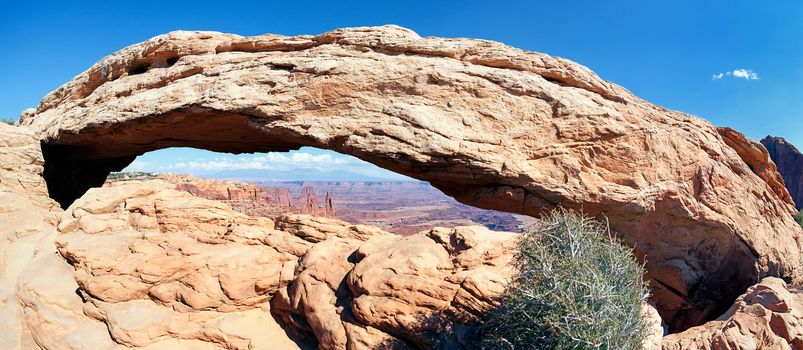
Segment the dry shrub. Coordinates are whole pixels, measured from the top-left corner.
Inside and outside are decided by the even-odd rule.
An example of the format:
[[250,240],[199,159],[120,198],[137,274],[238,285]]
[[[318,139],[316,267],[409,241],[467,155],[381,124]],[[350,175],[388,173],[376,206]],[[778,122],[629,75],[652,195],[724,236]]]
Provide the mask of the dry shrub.
[[641,318],[641,305],[649,294],[643,279],[644,267],[633,259],[632,252],[611,235],[609,230],[598,222],[564,210],[556,210],[522,237],[515,263],[519,273],[502,299],[500,307],[489,313],[479,332],[482,349],[640,349],[647,334],[647,322]]

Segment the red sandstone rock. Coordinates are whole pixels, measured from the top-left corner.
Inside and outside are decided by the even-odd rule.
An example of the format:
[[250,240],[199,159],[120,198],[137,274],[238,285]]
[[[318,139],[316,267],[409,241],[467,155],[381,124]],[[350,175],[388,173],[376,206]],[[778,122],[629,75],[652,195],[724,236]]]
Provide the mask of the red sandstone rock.
[[304,186],[301,191],[296,201],[301,209],[301,213],[304,214],[316,215],[319,211],[320,200],[315,191],[314,187],[310,186]]
[[324,215],[330,217],[334,217],[335,213],[332,202],[332,198],[330,194],[331,193],[327,191],[325,196],[324,207]]
[[803,288],[786,284],[783,280],[776,278],[766,278],[756,285],[749,288],[745,294],[739,297],[734,305],[723,315],[716,320],[678,334],[673,334],[662,339],[663,350],[727,349],[732,350],[777,349],[803,349]]
[[[742,134],[730,128],[718,128],[720,134],[727,145],[733,148],[755,174],[762,178],[772,189],[779,198],[792,205],[796,205],[784,184],[784,180],[766,148],[760,143],[750,140]],[[803,164],[803,156],[801,161]]]
[[292,204],[292,198],[290,193],[288,189],[284,188],[266,188],[262,187],[264,188],[260,188],[259,201],[266,203],[274,203],[281,206],[290,207]]
[[803,154],[793,145],[782,138],[769,136],[764,139],[761,142],[768,150],[771,157],[777,166],[780,173],[783,177],[787,188],[791,194],[799,210],[803,210]]
[[[372,227],[348,224],[337,220],[306,215],[288,215],[274,221],[237,214],[220,202],[202,199],[172,189],[163,181],[129,181],[91,190],[61,216],[56,244],[61,258],[51,263],[69,263],[78,295],[85,300],[83,320],[97,319],[109,328],[108,334],[101,334],[99,339],[125,347],[155,346],[165,339],[179,339],[186,344],[205,344],[210,348],[291,348],[295,346],[265,314],[271,311],[287,330],[302,337],[301,343],[317,344],[320,349],[368,349],[391,345],[397,348],[450,344],[448,348],[462,348],[458,333],[470,330],[479,314],[492,307],[513,272],[509,265],[517,235],[474,227],[438,229],[405,238]],[[49,335],[55,342],[77,336],[80,330],[58,329]]]
[[675,331],[719,314],[737,296],[764,276],[784,276],[803,283],[803,229],[792,220],[792,208],[763,160],[749,156],[752,144],[722,135],[717,128],[699,118],[655,106],[573,62],[484,40],[423,38],[409,30],[394,26],[339,29],[316,36],[287,37],[275,35],[250,37],[208,32],[173,32],[124,49],[109,56],[44,98],[36,111],[25,115],[20,122],[42,136],[52,196],[66,205],[112,170],[126,165],[135,155],[160,148],[178,146],[197,147],[225,152],[283,151],[309,145],[352,155],[429,183],[467,204],[536,216],[559,205],[606,219],[646,263],[654,288],[656,308]]
[[[0,187],[0,235],[0,265],[4,277],[0,287],[0,324],[4,332],[0,342],[4,349],[52,348],[57,349],[156,348],[183,349],[292,349],[318,346],[324,349],[358,349],[427,347],[436,344],[457,348],[464,346],[460,337],[482,311],[492,306],[512,272],[509,266],[515,235],[474,227],[436,229],[409,237],[394,236],[375,228],[303,215],[284,216],[276,221],[237,214],[221,203],[194,197],[161,181],[119,183],[92,191],[61,215],[56,236],[55,217],[60,214],[54,202],[45,196],[38,142],[29,131],[0,125]],[[803,289],[769,277],[748,290],[727,313],[715,321],[662,339],[663,349],[794,349],[803,347]],[[649,306],[644,309],[654,331],[647,344],[656,345],[661,322]],[[286,331],[302,336],[291,341]],[[282,321],[280,326],[268,313]]]

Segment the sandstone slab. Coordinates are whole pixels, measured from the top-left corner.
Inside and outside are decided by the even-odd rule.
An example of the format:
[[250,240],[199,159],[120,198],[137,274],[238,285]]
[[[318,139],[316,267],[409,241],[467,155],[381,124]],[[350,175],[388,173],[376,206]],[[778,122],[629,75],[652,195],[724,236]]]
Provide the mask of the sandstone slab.
[[727,349],[731,350],[776,349],[803,349],[803,289],[797,286],[787,285],[783,280],[776,278],[767,278],[747,290],[725,314],[713,321],[678,334],[673,334],[662,339],[663,350]]

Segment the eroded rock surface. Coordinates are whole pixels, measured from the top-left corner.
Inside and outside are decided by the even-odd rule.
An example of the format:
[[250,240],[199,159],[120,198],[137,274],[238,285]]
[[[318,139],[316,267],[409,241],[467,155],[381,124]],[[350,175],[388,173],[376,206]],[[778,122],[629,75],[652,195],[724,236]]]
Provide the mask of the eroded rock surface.
[[664,350],[726,349],[731,350],[776,349],[803,349],[803,288],[786,284],[783,280],[776,278],[767,278],[748,289],[727,312],[716,320],[678,334],[674,334],[663,338],[662,345]]
[[[33,348],[36,344],[31,334],[31,330],[21,319],[32,310],[26,304],[17,302],[17,283],[19,278],[30,278],[31,266],[54,255],[55,250],[52,243],[56,233],[55,224],[60,210],[57,204],[47,196],[46,187],[41,175],[43,168],[43,160],[38,138],[29,130],[0,123],[0,334],[0,349],[24,349]],[[38,292],[46,298],[52,289],[46,288]],[[37,271],[38,274],[47,275],[48,271]],[[61,306],[57,304],[50,307],[57,309]]]
[[783,177],[787,188],[791,194],[799,210],[803,210],[803,154],[793,145],[783,138],[768,136],[760,141],[767,149],[775,164],[777,164],[778,170]]
[[[474,322],[495,303],[514,271],[509,267],[516,235],[478,227],[438,228],[405,238],[377,229],[309,215],[289,215],[273,220],[239,214],[220,202],[196,198],[164,181],[124,182],[91,191],[61,215],[55,202],[45,196],[41,157],[36,136],[26,130],[0,124],[0,161],[0,195],[4,199],[1,212],[0,268],[3,272],[0,309],[1,346],[5,349],[284,349],[471,348]],[[769,277],[751,288],[718,320],[661,339],[661,320],[651,306],[644,309],[652,330],[646,348],[683,349],[795,349],[803,347],[803,289]]]
[[187,146],[226,152],[282,151],[311,145],[353,155],[396,172],[427,181],[462,202],[483,208],[538,215],[559,205],[602,217],[646,260],[658,310],[674,331],[719,315],[749,286],[765,276],[782,276],[801,283],[801,228],[792,219],[793,206],[772,175],[765,160],[750,156],[752,144],[721,133],[705,120],[652,105],[576,63],[483,40],[422,38],[410,30],[394,26],[340,29],[315,36],[266,35],[250,37],[209,32],[173,32],[124,49],[105,58],[43,99],[37,110],[25,113],[21,123],[35,130],[45,141],[46,174],[51,195],[66,206],[91,186],[99,186],[109,170],[119,170],[139,154],[164,147]]
[[[21,330],[3,335],[9,349],[383,349],[475,349],[475,326],[484,313],[498,305],[498,298],[515,272],[511,265],[518,235],[475,227],[437,228],[410,236],[397,236],[369,226],[351,225],[334,219],[293,214],[273,220],[236,213],[220,202],[198,198],[161,180],[121,182],[90,191],[61,215],[58,221],[44,225],[45,239],[38,240],[39,251],[16,277],[16,290],[10,304],[22,310],[17,316],[6,313],[0,318],[7,324],[16,321]],[[657,331],[648,342],[653,350],[660,343],[661,321],[654,309],[646,308]]]
[[[481,227],[437,229],[404,238],[372,227],[348,224],[337,220],[305,215],[289,215],[273,220],[236,213],[223,204],[174,190],[172,184],[156,180],[117,183],[101,189],[93,189],[69,208],[60,218],[56,243],[60,255],[51,255],[49,269],[69,267],[63,274],[74,277],[73,286],[63,287],[78,297],[83,322],[107,326],[106,341],[118,347],[161,347],[164,340],[179,341],[188,348],[265,349],[306,348],[334,349],[407,348],[460,348],[471,342],[472,328],[480,315],[493,306],[513,272],[509,265],[516,239],[516,234],[490,231]],[[52,344],[78,336],[80,330],[72,329],[47,331]],[[41,286],[33,282],[23,283],[23,288],[32,294]]]
[[[744,135],[730,128],[718,128],[719,131],[725,143],[736,151],[738,155],[742,158],[751,170],[769,185],[779,198],[788,203],[796,203],[790,193],[792,191],[785,186],[784,179],[774,161],[777,151],[769,152],[762,143],[756,142],[749,139]],[[803,157],[801,157],[801,162],[803,165]],[[803,171],[803,169],[798,170]]]
[[259,186],[254,184],[241,182],[200,178],[195,177],[191,175],[171,174],[161,174],[156,177],[175,184],[177,189],[191,193],[195,196],[208,199],[230,201],[251,201],[258,204],[269,204],[287,208],[293,205],[293,199],[288,189],[284,188],[274,188]]

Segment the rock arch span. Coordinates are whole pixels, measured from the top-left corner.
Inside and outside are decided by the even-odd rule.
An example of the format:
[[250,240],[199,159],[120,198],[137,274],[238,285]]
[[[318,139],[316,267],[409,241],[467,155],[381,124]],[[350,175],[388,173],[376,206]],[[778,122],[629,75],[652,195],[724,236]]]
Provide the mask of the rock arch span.
[[142,153],[166,147],[185,146],[224,152],[284,151],[309,146],[335,150],[430,183],[460,201],[477,207],[536,215],[560,205],[606,219],[647,264],[658,309],[675,331],[717,316],[733,299],[762,276],[773,275],[801,282],[801,229],[792,219],[792,203],[763,148],[728,130],[719,130],[700,118],[656,107],[570,61],[482,40],[422,38],[409,30],[394,26],[340,29],[316,36],[289,37],[270,35],[250,37],[208,32],[173,32],[124,49],[105,58],[43,99],[38,109],[24,112],[20,123],[40,133],[45,157],[45,175],[51,195],[64,206]]

